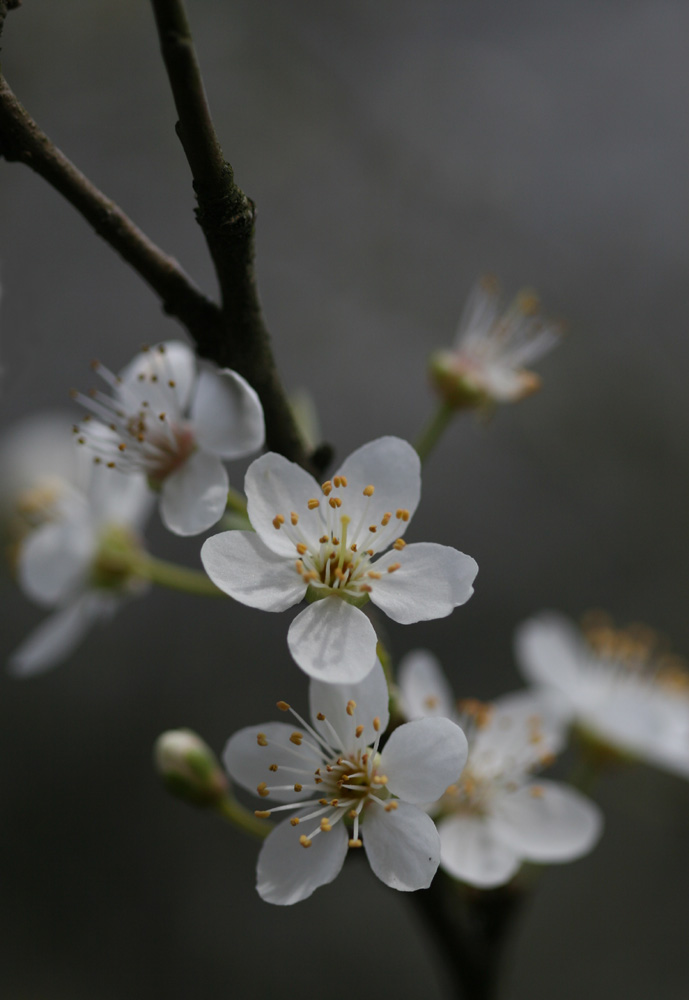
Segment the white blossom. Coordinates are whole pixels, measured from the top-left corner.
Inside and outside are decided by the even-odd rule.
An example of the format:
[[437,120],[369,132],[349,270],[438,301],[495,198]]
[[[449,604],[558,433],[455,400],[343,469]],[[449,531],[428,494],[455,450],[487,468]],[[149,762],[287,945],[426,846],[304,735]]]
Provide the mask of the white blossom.
[[539,312],[539,300],[533,292],[521,291],[507,310],[503,308],[496,279],[486,276],[475,285],[464,309],[452,349],[436,352],[431,359],[431,372],[441,391],[453,405],[479,405],[483,403],[502,403],[515,402],[537,390],[541,382],[536,374],[525,368],[548,352],[561,339],[562,331],[556,324],[544,321]]
[[450,689],[434,656],[422,650],[406,656],[400,665],[400,690],[405,713],[411,718],[446,717],[458,722],[467,734],[470,751],[465,769],[452,780],[441,799],[427,807],[437,820],[441,844],[440,866],[452,876],[479,888],[492,888],[509,882],[524,861],[547,863],[571,861],[587,853],[597,842],[603,825],[598,807],[574,789],[560,782],[531,778],[535,772],[552,762],[564,739],[560,713],[553,712],[548,699],[529,690],[504,696],[489,705],[468,699],[455,708]]
[[249,519],[256,533],[231,531],[208,538],[200,554],[208,575],[219,588],[243,604],[269,611],[283,611],[305,598],[312,603],[293,620],[288,633],[288,647],[299,666],[308,674],[334,683],[361,680],[376,663],[376,633],[361,606],[370,600],[395,621],[402,624],[443,617],[470,598],[477,569],[474,560],[450,547],[432,543],[406,544],[402,537],[420,499],[420,462],[414,449],[404,440],[386,436],[361,447],[344,462],[339,473],[321,486],[300,467],[277,454],[268,453],[251,464],[245,480]]
[[254,389],[237,373],[208,364],[200,367],[192,350],[181,342],[167,342],[139,353],[117,377],[97,362],[93,369],[109,384],[112,394],[95,391],[88,395],[72,394],[90,413],[76,430],[79,442],[86,444],[106,467],[145,475],[151,487],[160,492],[160,513],[166,528],[178,535],[195,535],[214,525],[225,512],[229,482],[223,460],[243,457],[257,451],[263,444],[265,435],[262,407]]
[[447,719],[423,719],[400,726],[390,736],[381,752],[379,745],[389,720],[387,687],[382,669],[378,663],[359,684],[340,685],[311,680],[309,691],[312,725],[282,701],[277,707],[295,716],[297,727],[279,721],[246,728],[232,736],[224,752],[224,761],[232,780],[263,797],[266,806],[255,814],[265,818],[281,812],[294,813],[270,832],[259,855],[256,887],[263,900],[280,905],[292,904],[310,896],[316,888],[332,881],[342,868],[348,848],[363,848],[374,873],[390,887],[407,891],[428,887],[438,867],[440,844],[435,824],[418,804],[437,797],[460,773],[466,760],[466,740],[460,728]]
[[[66,443],[52,421],[43,425],[33,423],[28,434],[22,428],[17,439],[2,450],[3,471],[18,486],[13,507],[22,513],[24,525],[17,542],[16,570],[20,586],[37,604],[55,610],[16,648],[9,660],[10,671],[21,677],[44,671],[68,657],[92,625],[111,616],[125,596],[136,591],[136,583],[104,554],[134,549],[150,507],[149,491],[142,476],[125,477],[117,473],[110,475],[77,450],[72,438]],[[17,441],[23,441],[20,464],[14,465],[11,460]]]
[[689,779],[689,675],[680,659],[664,651],[658,636],[645,625],[616,630],[605,616],[591,615],[583,632],[561,614],[545,612],[521,624],[516,634],[516,655],[525,679],[558,694],[566,718],[605,744]]

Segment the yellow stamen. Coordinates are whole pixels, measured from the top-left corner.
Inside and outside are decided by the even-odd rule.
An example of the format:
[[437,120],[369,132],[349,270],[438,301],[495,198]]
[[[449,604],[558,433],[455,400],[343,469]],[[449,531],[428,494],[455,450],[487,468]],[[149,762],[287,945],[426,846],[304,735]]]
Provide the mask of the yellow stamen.
[[362,491],[364,496],[370,497],[373,495],[375,488],[374,486],[369,484]]
[[346,707],[346,711],[349,716],[353,715],[356,708],[356,702],[353,700],[348,700]]
[[276,763],[269,765],[269,770],[274,773],[278,771],[278,766]]
[[330,497],[328,502],[333,509],[339,508],[342,504],[342,500],[338,497]]
[[300,824],[300,819],[297,817],[292,817],[290,820],[291,826],[295,827]]
[[295,731],[291,734],[289,738],[292,743],[297,746],[301,746],[303,739],[303,734]]
[[360,738],[364,730],[364,726],[362,725],[358,725],[355,730],[355,734],[356,738]]
[[394,563],[389,566],[388,565],[387,571],[388,573],[392,573],[396,571],[400,568],[401,563]]
[[321,832],[330,832],[332,828],[330,823],[328,822],[327,818],[323,817],[320,822],[320,828]]
[[305,848],[311,847],[312,841],[305,835],[301,835],[299,839],[300,844]]
[[398,803],[395,801],[390,801],[385,807],[385,811],[388,812],[394,811],[398,809]]
[[375,732],[379,732],[381,727],[381,722],[380,717],[375,717],[373,720],[373,727],[375,731]]
[[297,552],[301,555],[305,555],[308,550],[306,545],[302,543],[300,543],[296,545]]
[[355,839],[349,839],[348,844],[350,848],[362,848],[362,840],[359,838]]
[[295,792],[301,792],[303,787],[300,783],[295,783],[293,787]]
[[383,526],[387,526],[392,516],[391,512],[386,512],[383,516],[381,520],[381,525]]
[[322,484],[322,489],[323,493],[328,497],[332,490],[332,481],[327,481]]
[[258,818],[269,818],[271,814],[271,810],[255,810],[254,815]]
[[409,521],[410,515],[409,511],[405,509],[398,509],[396,512],[396,518],[405,522]]
[[400,551],[405,548],[407,543],[403,539],[399,538],[395,542],[393,546],[396,550]]
[[259,732],[257,735],[257,744],[260,746],[268,746],[268,741],[265,733]]
[[290,517],[291,523],[295,527],[298,523],[299,517],[297,513],[293,511],[292,510]]
[[266,797],[270,794],[267,788],[267,782],[261,782],[257,787],[258,794],[262,797]]
[[317,498],[308,499],[307,506],[309,510],[313,510],[319,507],[320,502]]
[[380,579],[382,578],[382,574],[376,571],[373,570],[369,570],[367,575],[371,578],[374,579]]
[[284,712],[289,710],[290,707],[288,703],[283,700],[277,702],[276,706],[279,710]]
[[282,515],[278,514],[273,520],[273,525],[276,530],[279,530],[285,519]]

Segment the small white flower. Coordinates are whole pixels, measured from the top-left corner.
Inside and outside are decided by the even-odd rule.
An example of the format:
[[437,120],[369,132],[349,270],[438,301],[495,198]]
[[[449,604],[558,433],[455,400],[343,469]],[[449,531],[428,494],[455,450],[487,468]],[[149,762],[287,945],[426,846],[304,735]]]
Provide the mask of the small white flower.
[[151,487],[160,491],[160,514],[167,528],[178,535],[195,535],[214,525],[225,511],[229,482],[223,460],[243,457],[258,450],[263,444],[265,435],[262,407],[254,389],[237,373],[210,365],[199,368],[193,351],[181,342],[168,342],[142,352],[116,377],[98,362],[92,367],[112,388],[112,395],[94,391],[88,397],[76,392],[73,397],[99,419],[95,425],[89,415],[76,430],[79,441],[89,446],[97,458],[109,468],[145,474]]
[[[77,452],[72,439],[70,443],[75,463],[66,462],[72,481],[52,476],[46,481],[37,463],[35,486],[28,484],[18,497],[20,505],[42,496],[46,501],[40,508],[41,515],[20,541],[16,562],[19,583],[27,595],[42,606],[57,609],[10,656],[9,669],[18,676],[26,676],[44,671],[68,657],[92,625],[111,616],[121,602],[136,586],[129,573],[122,571],[117,552],[132,552],[138,545],[137,536],[150,510],[150,496],[144,477],[110,474]],[[45,441],[36,440],[36,459],[46,453],[46,442],[55,439],[53,426]],[[25,453],[26,469],[31,465]]]
[[228,741],[223,760],[232,779],[266,799],[266,807],[255,814],[263,818],[285,810],[295,815],[277,825],[265,841],[258,860],[257,889],[263,900],[283,906],[309,897],[317,887],[331,882],[342,868],[348,848],[363,847],[374,873],[390,887],[407,891],[428,887],[438,867],[439,839],[433,820],[417,805],[438,796],[461,771],[466,759],[466,740],[460,728],[446,719],[425,719],[399,726],[391,735],[381,752],[378,745],[388,723],[388,691],[380,663],[358,684],[340,685],[311,680],[309,691],[312,726],[282,701],[277,707],[294,714],[299,728],[277,721],[240,730]]
[[534,772],[549,764],[564,741],[559,713],[552,713],[547,699],[528,691],[504,696],[490,705],[468,700],[455,709],[449,688],[435,657],[422,650],[407,655],[400,665],[400,690],[407,717],[447,717],[461,724],[468,736],[469,755],[465,770],[454,778],[441,799],[428,808],[437,817],[441,846],[440,866],[454,877],[480,888],[492,888],[506,883],[515,875],[523,861],[546,863],[571,861],[587,853],[598,842],[603,820],[596,806],[573,788],[558,782],[531,779]]
[[361,680],[376,663],[376,633],[360,606],[370,600],[396,622],[404,624],[443,617],[470,598],[477,569],[476,561],[452,548],[432,543],[405,544],[402,536],[420,498],[420,462],[414,449],[404,440],[386,436],[361,447],[345,461],[339,474],[321,486],[299,466],[271,452],[251,464],[245,480],[249,519],[256,533],[233,531],[208,538],[200,553],[207,573],[219,588],[243,604],[269,611],[283,611],[306,598],[313,602],[295,618],[289,629],[288,644],[295,661],[307,674],[336,683]]
[[526,680],[558,693],[565,716],[599,741],[689,779],[689,675],[677,657],[663,652],[657,636],[646,626],[631,626],[626,629],[614,629],[606,616],[592,616],[582,634],[566,617],[553,612],[546,612],[523,623],[516,632],[516,655]]
[[493,277],[484,277],[474,287],[462,315],[452,350],[436,352],[431,359],[431,372],[441,392],[452,405],[460,406],[516,402],[537,390],[541,384],[538,376],[525,368],[548,352],[561,339],[562,330],[554,324],[546,322],[539,316],[539,301],[533,292],[522,291],[504,312],[497,283]]

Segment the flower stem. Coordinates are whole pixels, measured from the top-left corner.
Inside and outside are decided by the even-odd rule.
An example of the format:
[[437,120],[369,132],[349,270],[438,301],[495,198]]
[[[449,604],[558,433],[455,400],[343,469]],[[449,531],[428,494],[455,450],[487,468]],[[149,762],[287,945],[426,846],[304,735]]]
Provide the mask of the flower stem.
[[414,446],[422,462],[427,459],[455,414],[455,408],[443,400],[435,413],[417,437]]
[[244,495],[230,487],[228,490],[227,499],[227,508],[238,513],[246,515],[247,513],[247,501]]
[[194,594],[215,597],[224,596],[220,590],[211,581],[204,572],[192,569],[162,560],[146,554],[141,554],[132,565],[132,573],[159,586]]
[[218,801],[214,808],[221,817],[242,831],[260,839],[265,839],[273,828],[273,823],[258,818],[249,810],[238,802],[231,795],[227,795]]

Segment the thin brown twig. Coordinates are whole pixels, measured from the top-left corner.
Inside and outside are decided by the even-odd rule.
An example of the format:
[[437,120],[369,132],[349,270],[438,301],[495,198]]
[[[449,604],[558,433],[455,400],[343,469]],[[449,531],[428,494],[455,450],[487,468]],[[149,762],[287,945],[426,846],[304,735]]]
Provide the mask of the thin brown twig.
[[310,463],[278,374],[258,297],[254,263],[255,209],[253,203],[236,184],[231,166],[226,162],[212,122],[183,0],[151,0],[162,53],[178,116],[177,131],[190,167],[198,205],[196,213],[212,257],[221,292],[223,327],[212,331],[200,349],[221,364],[232,364],[256,389],[264,406],[269,446],[307,467]]

